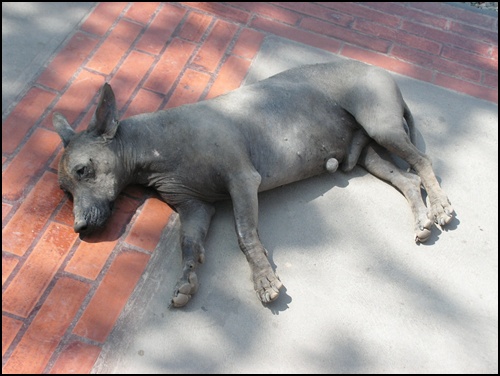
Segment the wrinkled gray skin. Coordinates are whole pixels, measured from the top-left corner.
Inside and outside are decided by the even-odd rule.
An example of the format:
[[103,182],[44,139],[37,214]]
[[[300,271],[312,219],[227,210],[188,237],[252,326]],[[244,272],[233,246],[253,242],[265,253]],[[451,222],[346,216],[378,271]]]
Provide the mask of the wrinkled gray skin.
[[[213,99],[153,113],[143,114],[119,121],[114,95],[110,86],[105,84],[94,116],[86,131],[76,134],[62,115],[55,112],[53,122],[65,148],[59,167],[59,186],[74,197],[74,230],[83,235],[103,225],[110,215],[112,203],[127,184],[138,183],[155,188],[164,200],[176,210],[180,216],[183,269],[171,302],[174,307],[184,306],[199,287],[195,269],[204,259],[203,243],[214,211],[213,202],[230,197],[233,203],[237,235],[240,247],[250,264],[255,289],[260,300],[267,303],[277,299],[282,283],[271,267],[257,231],[258,205],[257,193],[328,171],[333,173],[340,164],[346,172],[359,163],[376,176],[391,183],[405,195],[414,214],[416,241],[426,241],[431,232],[432,222],[443,226],[451,221],[453,210],[433,172],[429,158],[415,147],[407,133],[404,119],[412,135],[413,119],[394,80],[386,71],[354,61],[313,65],[296,68]],[[388,156],[390,152],[405,160],[417,174],[406,172],[396,167]],[[429,216],[420,191],[421,183],[427,192],[430,201]]]

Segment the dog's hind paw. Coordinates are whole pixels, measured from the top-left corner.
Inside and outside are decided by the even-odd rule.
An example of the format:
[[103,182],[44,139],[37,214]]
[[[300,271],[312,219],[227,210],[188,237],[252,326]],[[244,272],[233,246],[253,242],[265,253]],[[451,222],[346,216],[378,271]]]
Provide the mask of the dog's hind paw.
[[453,215],[454,211],[448,199],[444,200],[446,201],[432,205],[432,219],[436,224],[440,226],[444,226],[451,222]]
[[415,236],[415,241],[417,244],[426,242],[429,238],[431,234],[431,230],[426,228],[424,228],[416,233]]
[[414,239],[417,244],[426,242],[429,238],[431,234],[431,230],[433,225],[432,221],[426,217],[424,217],[419,220],[416,224],[415,231],[415,237]]
[[444,226],[450,223],[453,218],[453,214],[452,213],[448,214],[447,212],[443,213],[439,213],[441,214],[435,216],[434,219],[436,224],[440,226]]

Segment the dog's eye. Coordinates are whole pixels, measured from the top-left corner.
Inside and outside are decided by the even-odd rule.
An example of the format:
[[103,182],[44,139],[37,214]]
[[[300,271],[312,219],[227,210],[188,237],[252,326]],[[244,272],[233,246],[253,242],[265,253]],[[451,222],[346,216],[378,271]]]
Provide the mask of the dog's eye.
[[78,168],[76,171],[77,176],[80,178],[84,177],[87,173],[87,169],[84,165],[83,167]]
[[80,180],[90,178],[94,176],[94,174],[92,166],[88,165],[77,165],[74,170],[77,180]]

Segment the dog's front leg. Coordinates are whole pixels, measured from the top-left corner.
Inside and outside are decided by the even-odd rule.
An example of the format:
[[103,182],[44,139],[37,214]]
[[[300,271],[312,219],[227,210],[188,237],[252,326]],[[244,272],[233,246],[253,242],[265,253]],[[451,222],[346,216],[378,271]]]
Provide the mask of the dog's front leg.
[[196,273],[196,268],[199,263],[203,263],[205,255],[203,244],[213,215],[215,212],[213,205],[196,200],[189,200],[175,207],[178,212],[181,224],[180,239],[182,253],[183,269],[181,278],[178,281],[171,302],[172,307],[181,307],[187,304],[191,297],[197,290],[199,285]]
[[263,246],[259,238],[257,229],[258,217],[258,189],[261,179],[259,174],[253,168],[246,173],[242,172],[237,176],[232,176],[229,188],[233,206],[236,230],[238,238],[239,245],[251,267],[254,288],[260,300],[264,303],[268,303],[277,299],[282,283],[278,277],[274,272],[267,258],[267,252]]

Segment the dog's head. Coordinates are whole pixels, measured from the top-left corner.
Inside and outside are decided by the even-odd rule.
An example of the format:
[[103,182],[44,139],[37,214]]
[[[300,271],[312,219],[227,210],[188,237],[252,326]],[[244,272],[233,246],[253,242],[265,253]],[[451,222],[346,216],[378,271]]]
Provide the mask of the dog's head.
[[57,132],[63,141],[64,151],[59,164],[58,178],[61,189],[73,197],[74,227],[75,232],[85,235],[102,226],[111,214],[113,203],[123,187],[122,165],[117,154],[117,147],[115,139],[119,123],[117,115],[115,98],[110,85],[106,83],[101,90],[100,98],[94,115],[86,131],[77,133],[73,130],[64,116],[58,113],[53,114],[53,124]]

